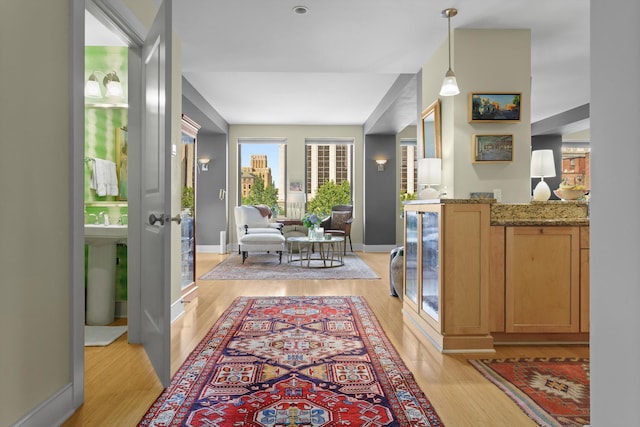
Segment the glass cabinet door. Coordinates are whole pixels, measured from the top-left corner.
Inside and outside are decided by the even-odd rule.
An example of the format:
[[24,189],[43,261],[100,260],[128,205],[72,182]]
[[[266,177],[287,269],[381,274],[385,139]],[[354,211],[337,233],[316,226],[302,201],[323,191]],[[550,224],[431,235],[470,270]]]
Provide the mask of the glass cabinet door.
[[439,212],[424,212],[422,215],[422,282],[421,309],[436,321],[439,321],[439,314],[440,310],[439,299],[439,262],[440,264],[439,249],[440,238],[439,229]]
[[405,211],[405,246],[404,250],[405,272],[405,276],[404,297],[417,305],[418,303],[418,222],[419,214],[414,211]]
[[196,166],[196,144],[197,133],[200,126],[184,115],[182,116],[181,173],[182,194],[181,203],[182,210],[181,237],[181,264],[182,288],[184,289],[195,283],[195,222]]

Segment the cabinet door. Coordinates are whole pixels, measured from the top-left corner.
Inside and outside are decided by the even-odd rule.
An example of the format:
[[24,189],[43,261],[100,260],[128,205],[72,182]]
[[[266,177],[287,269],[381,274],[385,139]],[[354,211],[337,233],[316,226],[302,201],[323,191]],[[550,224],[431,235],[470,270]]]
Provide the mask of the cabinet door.
[[405,235],[404,260],[405,264],[404,279],[404,300],[411,303],[413,307],[417,312],[418,300],[418,236],[419,214],[415,211],[405,210]]
[[506,332],[579,332],[580,307],[579,300],[579,281],[580,277],[579,266],[579,227],[507,227],[506,236]]
[[590,292],[589,259],[590,255],[588,247],[587,249],[581,249],[580,264],[581,271],[580,286],[580,332],[590,332],[590,318],[589,314],[590,306]]
[[421,230],[422,240],[421,290],[421,312],[425,314],[438,323],[440,319],[440,232],[440,212],[422,212],[422,226]]

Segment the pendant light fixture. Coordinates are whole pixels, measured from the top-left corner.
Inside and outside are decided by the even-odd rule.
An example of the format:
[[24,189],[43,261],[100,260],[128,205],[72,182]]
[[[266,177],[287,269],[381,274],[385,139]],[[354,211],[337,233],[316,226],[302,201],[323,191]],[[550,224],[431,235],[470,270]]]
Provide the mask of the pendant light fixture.
[[451,52],[450,21],[451,17],[457,16],[458,11],[454,8],[447,8],[441,12],[442,17],[447,18],[448,22],[448,61],[449,67],[444,79],[440,92],[440,96],[452,96],[456,95],[460,93],[457,83],[455,75],[451,67]]

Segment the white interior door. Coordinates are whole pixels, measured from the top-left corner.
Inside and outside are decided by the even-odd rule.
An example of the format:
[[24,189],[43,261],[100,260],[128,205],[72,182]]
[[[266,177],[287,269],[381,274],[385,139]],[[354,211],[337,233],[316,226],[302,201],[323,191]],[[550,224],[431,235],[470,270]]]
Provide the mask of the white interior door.
[[141,193],[141,292],[140,323],[141,341],[163,385],[168,387],[170,380],[170,275],[171,232],[170,228],[173,223],[170,219],[171,195],[171,69],[171,0],[165,0],[160,7],[158,13],[142,48],[142,70],[143,92],[142,106]]

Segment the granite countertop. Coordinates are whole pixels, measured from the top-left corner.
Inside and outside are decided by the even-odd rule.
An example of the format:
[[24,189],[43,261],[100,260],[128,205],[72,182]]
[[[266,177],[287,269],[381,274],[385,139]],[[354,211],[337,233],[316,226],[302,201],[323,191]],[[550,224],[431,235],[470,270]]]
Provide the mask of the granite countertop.
[[588,204],[580,202],[547,201],[549,202],[535,202],[523,204],[508,204],[496,203],[491,205],[491,225],[546,226],[585,226],[589,225],[588,211]]
[[589,226],[589,218],[569,218],[551,219],[530,218],[526,219],[491,219],[491,226]]
[[588,209],[588,204],[584,202],[555,200],[546,202],[514,203],[497,203],[495,199],[483,198],[469,198],[467,199],[445,199],[411,200],[403,203],[406,204],[491,204],[490,224],[497,226],[589,226]]
[[404,204],[487,204],[496,203],[495,199],[484,198],[454,199],[442,198],[444,199],[435,199],[417,200],[413,200],[405,201]]

